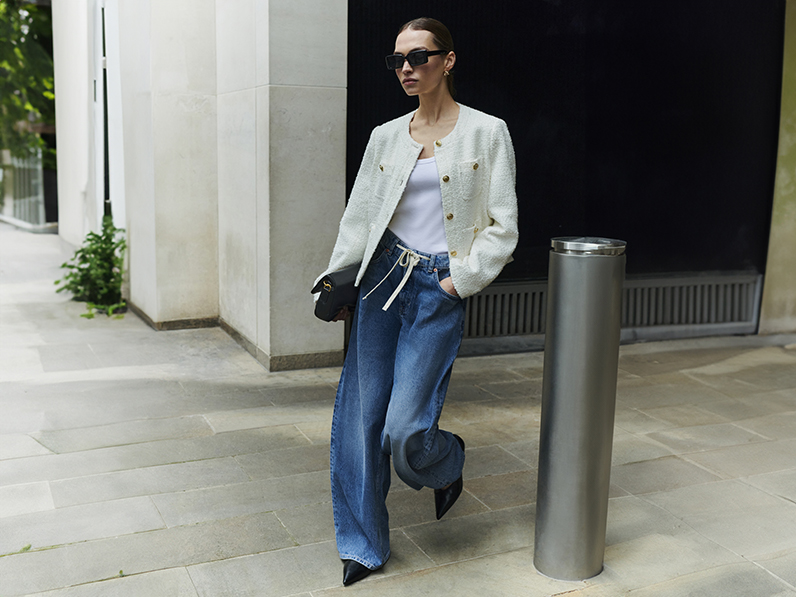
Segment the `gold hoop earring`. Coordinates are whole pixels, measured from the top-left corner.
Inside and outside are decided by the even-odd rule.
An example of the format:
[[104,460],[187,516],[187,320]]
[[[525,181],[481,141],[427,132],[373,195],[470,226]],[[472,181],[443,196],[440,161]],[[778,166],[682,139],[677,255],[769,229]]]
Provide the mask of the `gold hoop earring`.
[[450,75],[449,71],[445,70],[447,71],[444,71],[444,76],[448,76]]

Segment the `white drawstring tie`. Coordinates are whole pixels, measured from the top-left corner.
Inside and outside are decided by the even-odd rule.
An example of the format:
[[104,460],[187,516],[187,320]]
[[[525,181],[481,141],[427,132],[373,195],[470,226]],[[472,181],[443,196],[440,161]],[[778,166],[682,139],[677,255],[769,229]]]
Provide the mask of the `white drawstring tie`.
[[393,293],[382,308],[383,311],[386,311],[400,292],[408,280],[414,268],[422,259],[431,261],[429,257],[420,255],[411,250],[400,245],[396,244],[396,248],[401,249],[403,252],[386,275],[363,299],[364,300],[380,286],[390,275],[395,268],[399,264],[406,269],[405,273],[401,281]]

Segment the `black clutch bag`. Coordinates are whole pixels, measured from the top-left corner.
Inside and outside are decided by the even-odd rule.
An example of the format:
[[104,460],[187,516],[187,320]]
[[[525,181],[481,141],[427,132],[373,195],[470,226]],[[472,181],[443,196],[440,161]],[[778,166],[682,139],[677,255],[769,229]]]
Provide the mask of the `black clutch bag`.
[[315,286],[311,291],[313,293],[320,292],[320,296],[315,305],[315,316],[324,321],[331,321],[344,306],[352,310],[356,306],[359,290],[354,283],[361,264],[357,263],[343,269],[325,275]]

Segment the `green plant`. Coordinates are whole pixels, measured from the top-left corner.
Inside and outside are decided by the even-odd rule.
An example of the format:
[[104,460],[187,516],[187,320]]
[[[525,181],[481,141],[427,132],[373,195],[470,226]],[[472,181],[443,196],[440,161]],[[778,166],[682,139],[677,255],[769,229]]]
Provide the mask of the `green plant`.
[[72,258],[60,266],[69,270],[60,280],[55,281],[56,285],[62,285],[56,292],[68,291],[72,293],[74,300],[87,302],[87,312],[81,316],[93,319],[95,310],[106,312],[109,316],[126,306],[121,296],[123,265],[123,257],[126,244],[123,234],[124,230],[114,227],[111,217],[105,216],[100,234],[89,232],[82,247],[77,250]]
[[54,78],[52,54],[52,24],[50,7],[30,0],[0,0],[0,148],[9,149],[16,157],[25,157],[38,148],[43,149],[46,166],[52,168],[54,151],[48,147],[38,133],[42,126],[55,127],[54,92]]

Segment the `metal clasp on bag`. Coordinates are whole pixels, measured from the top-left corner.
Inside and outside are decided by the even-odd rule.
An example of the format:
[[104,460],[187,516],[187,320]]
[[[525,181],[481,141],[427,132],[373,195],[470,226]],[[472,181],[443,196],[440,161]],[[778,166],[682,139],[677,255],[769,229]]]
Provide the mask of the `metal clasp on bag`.
[[325,290],[329,292],[331,292],[332,288],[332,286],[329,282],[323,281],[323,285]]

